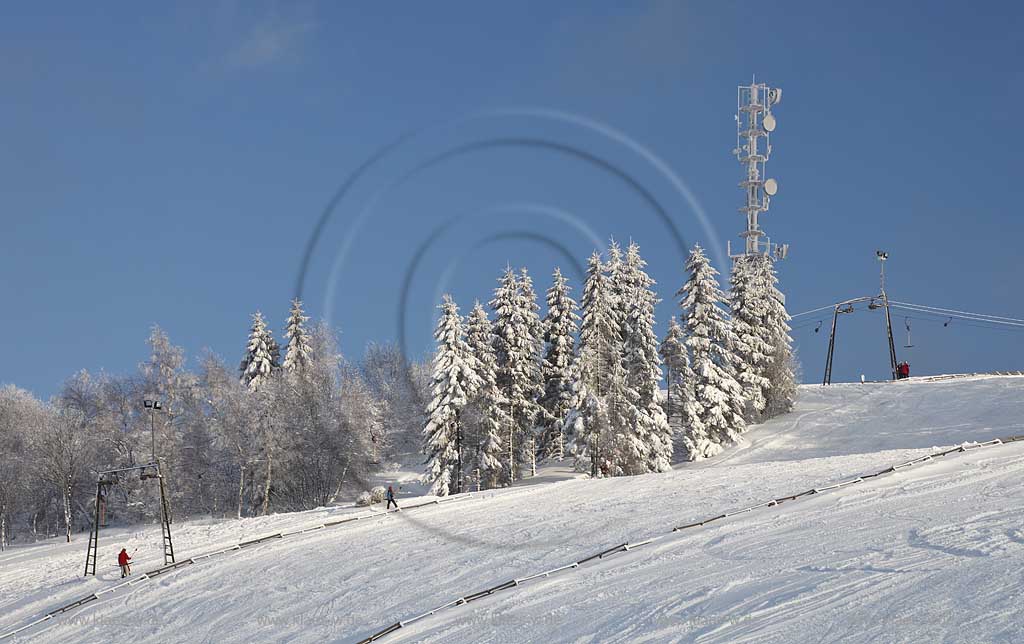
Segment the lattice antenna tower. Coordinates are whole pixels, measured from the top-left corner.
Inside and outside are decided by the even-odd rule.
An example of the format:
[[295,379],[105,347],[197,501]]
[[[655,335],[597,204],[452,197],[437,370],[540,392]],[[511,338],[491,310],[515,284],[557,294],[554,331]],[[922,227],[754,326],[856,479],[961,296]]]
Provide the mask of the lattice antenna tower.
[[737,128],[737,144],[733,151],[745,171],[743,179],[739,184],[744,193],[744,205],[738,209],[746,218],[746,230],[739,236],[745,240],[745,250],[736,256],[731,253],[731,243],[728,250],[731,257],[762,253],[781,259],[788,253],[788,244],[772,244],[758,224],[758,216],[769,209],[771,198],[778,192],[778,181],[767,177],[765,167],[772,151],[770,136],[777,124],[771,108],[780,102],[782,94],[781,88],[771,88],[765,83],[757,83],[753,78],[751,84],[737,87],[737,111],[735,117]]

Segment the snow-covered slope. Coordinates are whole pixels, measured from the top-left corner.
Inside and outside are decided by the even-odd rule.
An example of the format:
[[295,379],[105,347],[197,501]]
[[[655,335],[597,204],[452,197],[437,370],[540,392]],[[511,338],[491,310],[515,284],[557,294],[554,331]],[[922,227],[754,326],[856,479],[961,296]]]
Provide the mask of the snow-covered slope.
[[[474,495],[461,501],[363,521],[275,541],[199,563],[110,594],[84,608],[28,631],[35,642],[129,641],[150,642],[356,641],[382,627],[480,589],[578,560],[604,548],[670,532],[673,527],[901,462],[944,446],[1024,432],[1024,378],[991,378],[803,388],[796,412],[750,431],[745,444],[708,463],[679,465],[673,473],[598,481],[566,480]],[[1019,610],[1024,571],[1024,442],[954,455],[843,489],[725,519],[701,528],[676,533],[648,546],[442,612],[397,631],[383,641],[482,642],[1024,641],[1024,617]],[[0,555],[0,632],[73,599],[117,583],[113,564],[96,579],[81,579],[85,540],[17,549]],[[353,509],[302,513],[235,522],[178,526],[178,552],[186,556],[269,532],[315,524]],[[103,535],[108,560],[121,544],[158,554],[159,532]]]

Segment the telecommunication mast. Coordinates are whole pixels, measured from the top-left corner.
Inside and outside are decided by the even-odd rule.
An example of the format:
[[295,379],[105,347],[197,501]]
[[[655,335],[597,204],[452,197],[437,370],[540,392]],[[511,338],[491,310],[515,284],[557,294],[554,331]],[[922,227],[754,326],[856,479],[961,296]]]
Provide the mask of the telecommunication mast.
[[737,144],[733,152],[746,171],[739,186],[744,191],[744,205],[738,209],[746,218],[746,230],[739,236],[745,240],[744,251],[734,256],[729,243],[728,254],[734,258],[744,255],[763,253],[782,260],[788,254],[788,244],[772,244],[768,238],[761,240],[765,234],[759,225],[758,216],[769,209],[771,198],[778,192],[778,182],[766,175],[765,166],[772,152],[770,136],[776,127],[776,121],[771,109],[781,101],[782,92],[780,88],[771,88],[765,83],[758,83],[753,80],[750,85],[742,85],[737,88],[737,111],[735,117],[737,128]]

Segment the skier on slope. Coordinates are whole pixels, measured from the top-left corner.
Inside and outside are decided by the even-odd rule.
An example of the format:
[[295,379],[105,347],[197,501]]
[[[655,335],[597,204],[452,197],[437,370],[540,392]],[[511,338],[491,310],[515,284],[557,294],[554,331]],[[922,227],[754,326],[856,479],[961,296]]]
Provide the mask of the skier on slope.
[[396,509],[400,509],[396,501],[393,489],[390,484],[387,489],[386,495],[387,505],[386,509],[390,510],[392,503]]
[[910,370],[908,362],[904,361],[900,367],[900,374],[902,379],[908,378]]
[[123,548],[118,555],[118,564],[121,569],[121,577],[124,578],[131,574],[129,561],[133,558],[127,553],[125,548]]

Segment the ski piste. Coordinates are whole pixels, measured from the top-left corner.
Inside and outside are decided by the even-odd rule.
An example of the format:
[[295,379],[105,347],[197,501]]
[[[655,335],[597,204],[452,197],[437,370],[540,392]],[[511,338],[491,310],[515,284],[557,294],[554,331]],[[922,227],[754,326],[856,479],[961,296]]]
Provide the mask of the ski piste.
[[[188,609],[167,626],[183,634],[227,618],[232,628],[220,627],[227,641],[260,636],[230,616],[243,607],[252,610],[252,584],[257,584],[264,628],[310,640],[329,631],[292,631],[272,590],[278,566],[315,580],[300,586],[342,588],[350,600],[333,604],[326,624],[334,639],[367,637],[381,611],[404,621],[448,602],[514,579],[520,580],[628,543],[628,549],[607,554],[565,573],[518,585],[516,589],[411,623],[387,640],[403,641],[436,635],[456,642],[478,640],[487,621],[468,619],[464,610],[482,611],[498,624],[527,609],[529,618],[516,622],[517,638],[537,642],[553,629],[573,637],[621,629],[639,601],[656,610],[674,605],[683,579],[706,595],[681,615],[652,625],[654,635],[700,623],[708,610],[725,611],[709,641],[729,641],[756,627],[790,639],[830,616],[844,597],[847,611],[889,611],[906,599],[941,622],[945,603],[962,588],[947,575],[984,574],[994,589],[1006,581],[1003,570],[1014,561],[1015,503],[1020,490],[1022,459],[1018,443],[958,452],[830,491],[825,488],[933,454],[938,447],[1020,432],[1019,403],[1024,377],[965,377],[944,380],[804,388],[795,414],[753,429],[749,447],[725,453],[721,466],[710,460],[660,476],[540,484],[474,495],[469,503],[439,504],[410,524],[360,509],[308,512],[223,524],[230,532],[210,532],[212,526],[180,524],[176,542],[195,561],[159,573],[143,559],[131,585],[107,592],[100,581],[87,610],[103,624],[123,600],[107,601],[130,589],[140,618],[171,603]],[[102,631],[73,619],[73,627],[30,632],[42,642],[58,636],[74,641],[94,640]],[[679,547],[666,551],[658,541],[636,548],[660,528],[667,530],[699,522],[705,526],[678,531]],[[67,586],[16,611],[53,610],[53,603],[72,603],[75,588]],[[1011,613],[992,613],[991,625],[976,624],[978,638],[1015,624]],[[835,565],[842,569],[923,569],[926,577],[878,572],[815,573]],[[796,612],[784,587],[804,597],[836,598]],[[591,603],[580,594],[599,580],[617,591]],[[770,507],[741,512],[766,500],[816,489],[820,491]],[[18,594],[17,569],[0,565],[0,584]],[[531,541],[504,540],[501,528],[528,529]],[[850,630],[843,639],[866,641],[880,633],[868,625],[861,636]],[[841,580],[866,575],[865,584],[842,590]],[[698,473],[708,492],[696,496],[689,491]],[[379,610],[367,613],[346,602],[372,602]],[[573,619],[557,620],[559,606],[572,606]],[[325,530],[321,525],[342,521],[353,530]],[[141,577],[144,570],[167,581],[158,586]],[[759,608],[743,609],[745,596],[758,597]],[[738,566],[754,566],[754,577],[738,575]],[[244,600],[235,588],[244,577],[248,590]],[[879,548],[892,552],[887,564],[878,559]],[[984,557],[950,554],[959,551],[989,553]],[[241,540],[232,525],[249,526]],[[304,557],[311,547],[318,555],[306,565]],[[773,556],[749,558],[767,547]],[[564,507],[565,512],[539,512],[548,507]],[[151,548],[160,543],[154,526]]]

